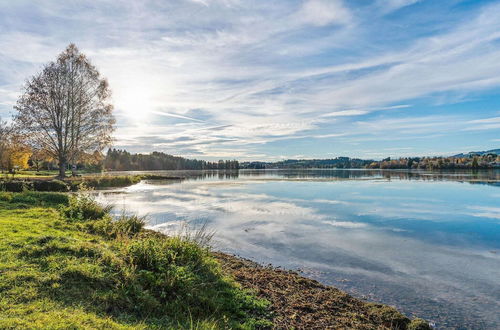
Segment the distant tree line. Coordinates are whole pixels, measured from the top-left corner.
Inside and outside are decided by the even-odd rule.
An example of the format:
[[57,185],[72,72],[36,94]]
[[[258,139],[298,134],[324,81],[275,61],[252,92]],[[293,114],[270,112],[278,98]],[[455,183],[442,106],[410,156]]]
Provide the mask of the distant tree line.
[[216,162],[212,162],[194,159],[189,159],[177,156],[170,155],[162,152],[153,152],[149,154],[132,154],[125,150],[115,149],[109,149],[103,161],[103,167],[107,170],[125,171],[130,170],[138,171],[153,170],[203,170],[207,169],[230,170],[235,170],[239,169],[239,162],[236,160],[220,160]]
[[452,169],[481,169],[496,168],[500,167],[500,155],[494,152],[488,152],[481,154],[472,153],[465,155],[447,157],[414,157],[394,159],[388,158],[378,161],[371,162],[366,168],[379,169],[422,169],[429,170]]
[[496,168],[500,167],[500,150],[493,150],[488,152],[461,154],[448,157],[411,157],[394,159],[388,158],[378,161],[344,157],[338,157],[334,159],[314,159],[292,160],[286,160],[275,162],[244,162],[240,164],[240,168],[245,169],[288,169],[311,168],[357,168],[380,169],[423,169],[428,170],[451,169],[481,169]]
[[294,160],[292,159],[275,162],[245,162],[240,164],[241,168],[248,169],[283,169],[287,168],[291,169],[298,168],[363,168],[373,162],[373,160],[364,160],[355,158],[343,157],[338,157],[333,159],[310,159]]

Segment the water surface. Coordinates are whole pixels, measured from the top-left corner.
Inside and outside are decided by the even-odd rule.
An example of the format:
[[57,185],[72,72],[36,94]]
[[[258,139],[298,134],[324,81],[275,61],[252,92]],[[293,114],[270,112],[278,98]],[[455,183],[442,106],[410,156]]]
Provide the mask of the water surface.
[[438,328],[464,328],[485,329],[500,328],[500,171],[472,172],[443,172],[439,173],[396,171],[334,170],[241,171],[237,173],[189,172],[190,179],[177,182],[149,181],[123,189],[98,193],[100,200],[115,204],[118,211],[124,210],[149,215],[149,227],[166,232],[178,230],[180,223],[188,222],[193,226],[207,222],[210,228],[216,231],[215,248],[258,261],[300,271],[307,276],[343,289],[358,297],[395,306],[407,314],[425,318],[435,323]]

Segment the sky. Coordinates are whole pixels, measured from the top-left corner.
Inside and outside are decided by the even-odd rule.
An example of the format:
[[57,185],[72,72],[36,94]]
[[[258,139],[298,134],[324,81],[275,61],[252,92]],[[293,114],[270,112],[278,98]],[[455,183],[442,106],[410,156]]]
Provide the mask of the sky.
[[136,152],[158,151],[199,159],[277,160],[292,158],[333,158],[339,156],[371,158],[441,155],[500,148],[500,1],[462,0],[260,0],[144,0],[46,1],[0,0],[0,117],[9,120],[26,79],[40,71],[44,64],[55,59],[69,43],[75,43],[109,81],[117,121],[114,146]]

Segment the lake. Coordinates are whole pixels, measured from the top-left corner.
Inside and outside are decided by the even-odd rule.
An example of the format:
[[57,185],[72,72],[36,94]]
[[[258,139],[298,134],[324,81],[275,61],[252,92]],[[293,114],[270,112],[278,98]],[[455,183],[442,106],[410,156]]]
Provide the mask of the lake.
[[264,264],[270,264],[298,271],[304,275],[335,286],[361,298],[393,305],[410,316],[419,316],[433,322],[440,329],[452,328],[485,329],[500,328],[500,170],[474,172],[427,172],[364,170],[241,170],[233,173],[203,172],[166,172],[173,175],[189,175],[188,179],[178,182],[148,181],[123,189],[98,192],[98,200],[116,205],[115,212],[128,211],[148,216],[148,227],[164,232],[176,232],[187,223],[193,229],[205,223],[216,233],[213,244],[216,249],[242,256]]

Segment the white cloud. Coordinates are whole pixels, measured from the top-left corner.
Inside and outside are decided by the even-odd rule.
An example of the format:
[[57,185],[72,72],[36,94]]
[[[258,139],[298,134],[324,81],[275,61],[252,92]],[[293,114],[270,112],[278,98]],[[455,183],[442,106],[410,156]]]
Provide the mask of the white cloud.
[[474,120],[468,122],[471,126],[464,128],[465,131],[472,130],[483,130],[496,129],[500,129],[500,117],[491,117],[493,118],[489,118]]
[[421,1],[422,0],[380,0],[375,3],[381,8],[382,12],[387,13],[397,10],[404,7],[412,5]]
[[350,23],[352,16],[350,12],[343,4],[340,0],[306,0],[296,17],[306,23],[319,26],[323,26],[333,24],[346,24]]

